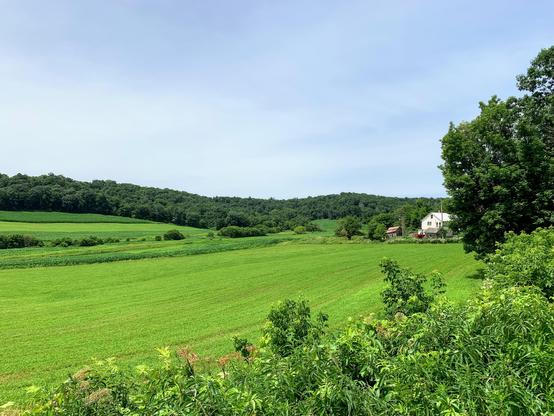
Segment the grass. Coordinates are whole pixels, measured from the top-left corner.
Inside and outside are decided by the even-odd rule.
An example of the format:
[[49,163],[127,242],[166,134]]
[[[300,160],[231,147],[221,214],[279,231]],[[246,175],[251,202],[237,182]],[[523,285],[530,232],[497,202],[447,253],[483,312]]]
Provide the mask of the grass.
[[[153,361],[156,347],[188,345],[203,355],[218,355],[231,350],[230,336],[237,334],[256,340],[264,318],[273,303],[286,297],[303,296],[311,301],[314,309],[330,313],[332,326],[342,323],[349,317],[379,311],[381,307],[379,293],[383,287],[382,277],[378,269],[379,260],[386,255],[419,272],[427,272],[436,269],[444,273],[448,287],[447,296],[461,301],[474,294],[481,282],[473,277],[480,266],[471,256],[464,254],[461,245],[303,244],[299,241],[289,241],[270,246],[184,257],[173,257],[70,266],[0,270],[0,338],[2,342],[0,353],[0,404],[9,400],[24,401],[23,387],[33,384],[56,384],[94,358],[117,356],[124,364]],[[150,224],[129,225],[133,227],[144,227]],[[43,233],[57,233],[49,228]],[[174,247],[169,241],[165,248]]]
[[99,214],[54,212],[34,211],[0,211],[0,221],[26,222],[39,223],[151,223],[151,221],[133,218],[116,216]]
[[337,220],[325,219],[319,219],[321,220],[317,220],[311,221],[317,224],[323,230],[317,234],[324,236],[329,236],[334,235],[337,225]]
[[138,239],[141,238],[152,238],[157,235],[162,235],[167,231],[171,229],[177,229],[186,235],[192,236],[206,234],[208,230],[170,224],[156,223],[98,223],[88,222],[82,223],[72,222],[68,223],[20,222],[14,222],[0,221],[0,234],[28,234],[43,240],[50,240],[64,237],[79,238],[94,235],[102,238],[111,237],[123,239],[130,238]]
[[[311,221],[319,225],[322,231],[316,234],[323,236],[334,236],[337,226],[338,220],[328,219],[322,219],[318,220]],[[363,235],[367,235],[368,228],[368,224],[362,222],[362,227],[361,232]]]

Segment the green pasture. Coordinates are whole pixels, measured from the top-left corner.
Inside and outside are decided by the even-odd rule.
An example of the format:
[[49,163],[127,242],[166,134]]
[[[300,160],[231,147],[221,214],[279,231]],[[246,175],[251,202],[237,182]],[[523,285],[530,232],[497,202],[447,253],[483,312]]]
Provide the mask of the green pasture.
[[27,234],[43,240],[50,240],[65,237],[69,237],[75,239],[92,235],[104,238],[111,237],[123,239],[130,238],[152,238],[157,235],[162,235],[167,231],[171,229],[178,229],[184,234],[190,236],[206,234],[207,230],[183,226],[177,226],[172,224],[154,223],[92,223],[94,222],[78,223],[74,222],[68,223],[22,222],[0,221],[0,234]]
[[[116,356],[124,366],[153,361],[156,347],[188,345],[203,356],[217,356],[232,349],[230,338],[235,334],[246,336],[255,342],[270,305],[283,298],[303,296],[311,301],[314,309],[329,312],[332,327],[342,323],[349,317],[378,312],[381,307],[379,294],[384,284],[377,264],[386,255],[419,272],[429,272],[435,268],[444,274],[448,287],[447,295],[457,301],[473,296],[481,282],[476,277],[479,264],[457,244],[437,245],[333,244],[308,244],[295,240],[269,246],[191,256],[171,257],[68,266],[0,270],[0,404],[9,400],[25,401],[24,386],[59,383],[69,374],[82,367],[94,357],[102,358]],[[129,224],[130,227],[161,226],[157,224]],[[61,229],[51,228],[41,232],[54,234]],[[58,224],[64,230],[72,224]],[[138,233],[151,232],[143,227]],[[169,241],[165,247],[177,247]],[[111,224],[116,228],[126,224]]]
[[337,225],[337,220],[326,219],[323,219],[319,220],[312,221],[317,224],[318,224],[322,231],[317,234],[329,236],[330,235],[334,235]]
[[32,211],[0,211],[0,221],[30,222],[49,223],[57,222],[62,223],[151,223],[151,221],[133,218],[116,216],[99,214],[79,213],[54,212]]
[[[311,221],[319,225],[322,231],[315,234],[325,236],[334,236],[337,226],[337,220],[329,219],[322,219],[318,220]],[[368,224],[362,222],[362,227],[361,231],[363,235],[367,235],[368,228]]]

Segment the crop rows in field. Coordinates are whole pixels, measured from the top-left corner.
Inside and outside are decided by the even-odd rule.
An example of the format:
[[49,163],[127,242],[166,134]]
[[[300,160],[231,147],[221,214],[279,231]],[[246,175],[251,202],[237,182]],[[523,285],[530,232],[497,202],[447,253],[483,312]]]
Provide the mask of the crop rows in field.
[[37,249],[32,248],[6,251],[5,253],[0,253],[0,269],[26,268],[35,267],[63,266],[83,264],[102,263],[119,261],[197,255],[270,246],[287,240],[287,237],[255,237],[235,240],[223,239],[210,240],[206,239],[194,241],[165,244],[165,242],[134,243],[130,244],[122,243],[91,247],[67,248],[50,247]]

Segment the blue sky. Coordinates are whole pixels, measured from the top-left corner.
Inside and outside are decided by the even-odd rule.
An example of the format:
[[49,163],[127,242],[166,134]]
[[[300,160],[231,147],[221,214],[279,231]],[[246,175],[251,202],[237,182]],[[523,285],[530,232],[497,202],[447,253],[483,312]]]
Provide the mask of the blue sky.
[[504,97],[516,94],[515,75],[524,71],[540,49],[554,42],[554,1],[191,1],[139,0],[50,1],[0,0],[0,172],[38,174],[53,172],[83,180],[104,179],[185,190],[205,195],[231,195],[281,198],[352,191],[395,196],[444,196],[440,170],[440,140],[450,123],[475,117],[478,103],[494,94]]

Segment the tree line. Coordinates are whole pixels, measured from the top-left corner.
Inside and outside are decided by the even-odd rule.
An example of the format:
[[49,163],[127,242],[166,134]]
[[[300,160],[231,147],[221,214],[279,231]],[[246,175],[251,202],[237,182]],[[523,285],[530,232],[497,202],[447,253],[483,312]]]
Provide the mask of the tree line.
[[282,200],[272,199],[229,197],[208,197],[181,191],[120,183],[110,180],[79,181],[59,175],[50,174],[38,176],[19,174],[12,176],[0,174],[0,210],[37,210],[116,215],[196,227],[220,229],[227,226],[252,227],[261,225],[281,230],[304,226],[317,219],[335,219],[351,216],[367,221],[377,214],[389,214],[384,216],[386,224],[399,222],[399,209],[407,209],[409,222],[416,227],[422,216],[439,205],[440,200],[431,198],[398,198],[356,193],[349,193]]

